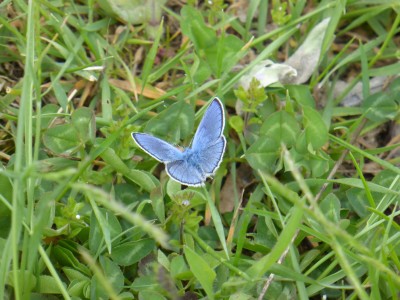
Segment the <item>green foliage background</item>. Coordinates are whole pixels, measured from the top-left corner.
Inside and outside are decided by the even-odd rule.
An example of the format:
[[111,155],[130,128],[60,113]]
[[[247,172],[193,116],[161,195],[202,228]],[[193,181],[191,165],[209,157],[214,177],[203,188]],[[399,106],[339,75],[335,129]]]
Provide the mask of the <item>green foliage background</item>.
[[[172,1],[7,1],[0,2],[0,112],[1,116],[0,223],[0,299],[304,299],[328,297],[332,299],[397,299],[400,290],[399,229],[399,146],[398,131],[400,82],[399,78],[400,6],[397,1],[258,1],[188,1],[185,5]],[[132,131],[148,132],[176,145],[188,146],[207,103],[216,96],[221,99],[226,109],[227,149],[218,173],[201,188],[185,188],[168,178],[159,163],[141,151],[129,136]],[[294,52],[317,23],[330,16],[317,69],[305,85],[274,84],[263,89],[254,80],[246,91],[237,84],[243,75],[265,59],[280,61]],[[341,102],[358,82],[362,83],[362,104],[355,107],[341,106]],[[370,92],[370,78],[387,75],[387,84],[380,92]],[[349,84],[339,95],[334,93],[335,85],[341,78]]]

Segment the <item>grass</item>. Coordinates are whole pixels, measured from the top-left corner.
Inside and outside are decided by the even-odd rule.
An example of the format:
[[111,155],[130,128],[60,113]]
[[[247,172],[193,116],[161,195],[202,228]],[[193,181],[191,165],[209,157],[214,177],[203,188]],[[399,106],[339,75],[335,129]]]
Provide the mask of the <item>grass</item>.
[[[397,2],[339,1],[308,2],[258,1],[200,3],[189,0],[187,4],[132,1],[124,7],[123,1],[17,1],[0,3],[0,102],[2,146],[0,150],[0,299],[396,299],[400,294],[399,225],[399,118],[400,66],[398,62],[400,7]],[[204,187],[185,187],[169,179],[161,164],[139,149],[130,136],[131,132],[148,132],[176,145],[188,146],[208,104],[217,95],[225,106],[227,147],[220,168]],[[263,88],[255,79],[246,90],[239,83],[255,67],[265,68],[265,59],[282,64],[297,51],[318,23],[329,17],[329,23],[317,47],[301,56],[305,61],[323,49],[315,67],[301,61],[297,71],[312,71],[305,82],[282,81]],[[350,94],[363,100],[354,107],[343,105]],[[384,78],[377,90],[374,81],[378,75]]]

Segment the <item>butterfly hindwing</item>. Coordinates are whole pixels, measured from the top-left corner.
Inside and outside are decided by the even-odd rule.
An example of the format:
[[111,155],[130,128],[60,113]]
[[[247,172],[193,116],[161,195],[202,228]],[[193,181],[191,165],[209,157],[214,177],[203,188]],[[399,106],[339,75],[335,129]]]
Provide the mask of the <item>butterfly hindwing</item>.
[[219,99],[216,96],[207,109],[201,121],[193,139],[192,145],[192,149],[196,150],[206,148],[207,146],[212,144],[222,135],[224,127],[224,115],[223,106]]
[[140,148],[153,157],[157,160],[164,163],[178,160],[182,159],[183,155],[181,151],[175,147],[168,143],[160,139],[147,134],[141,133],[132,133],[132,137]]

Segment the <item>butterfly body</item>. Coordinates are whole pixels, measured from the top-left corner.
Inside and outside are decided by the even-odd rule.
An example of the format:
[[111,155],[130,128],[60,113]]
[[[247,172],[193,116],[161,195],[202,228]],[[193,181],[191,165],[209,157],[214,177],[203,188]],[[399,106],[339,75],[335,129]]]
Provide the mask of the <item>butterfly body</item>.
[[191,146],[181,151],[170,144],[160,139],[147,134],[139,133],[132,133],[132,137],[138,145],[142,149],[157,160],[165,164],[167,173],[171,178],[185,185],[194,186],[204,185],[206,178],[213,175],[221,163],[223,154],[225,150],[226,141],[223,135],[224,119],[223,106],[219,99],[215,98],[208,108],[196,132]]

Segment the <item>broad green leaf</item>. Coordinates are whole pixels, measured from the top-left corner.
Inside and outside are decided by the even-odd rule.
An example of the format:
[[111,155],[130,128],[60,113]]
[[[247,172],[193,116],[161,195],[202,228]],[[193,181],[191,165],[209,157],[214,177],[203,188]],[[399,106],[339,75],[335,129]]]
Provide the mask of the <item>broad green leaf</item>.
[[352,188],[346,191],[346,195],[351,206],[356,213],[361,217],[365,217],[371,214],[371,213],[367,208],[369,205],[366,195],[364,190],[357,188]]
[[37,162],[37,167],[39,172],[45,173],[61,171],[69,169],[77,168],[78,166],[78,161],[76,161],[61,157],[52,157],[50,158],[44,159]]
[[299,103],[303,108],[306,106],[313,108],[317,107],[315,106],[315,100],[310,91],[309,87],[305,85],[285,85],[289,93],[290,97],[294,98],[298,104]]
[[47,129],[43,137],[43,141],[45,146],[51,151],[57,154],[61,154],[72,153],[77,150],[80,144],[77,138],[77,133],[74,127],[70,124],[63,124]]
[[71,297],[72,296],[83,298],[85,290],[90,286],[90,280],[80,280],[74,279],[69,285],[68,289],[68,293]]
[[155,291],[161,290],[159,283],[156,279],[159,279],[154,276],[148,275],[143,275],[145,276],[136,277],[135,279],[130,286],[130,289],[136,292],[138,292],[150,290]]
[[[95,275],[93,276],[92,277],[90,283],[90,297],[93,299],[111,299],[116,297],[111,297],[100,279],[100,278]],[[112,289],[113,287],[111,286],[110,288]],[[114,290],[114,294],[116,294],[115,292]]]
[[201,257],[201,256],[191,249],[185,245],[184,250],[185,256],[188,263],[190,269],[203,288],[210,299],[214,299],[213,283],[216,277],[216,274],[213,269],[209,266],[208,262]]
[[366,117],[371,120],[376,122],[380,122],[388,120],[392,120],[395,116],[399,114],[399,107],[394,98],[399,96],[397,95],[393,95],[390,93],[380,92],[375,94],[371,95],[364,100],[362,104],[363,107],[366,111]]
[[[35,286],[37,282],[37,280],[34,274],[31,272],[27,270],[25,271],[17,270],[18,276],[22,282],[30,282],[30,286],[25,286],[26,292],[27,292],[33,289]],[[7,274],[7,284],[13,287],[15,286],[14,277],[14,271],[9,271]]]
[[324,215],[332,222],[336,224],[337,223],[339,223],[340,219],[340,213],[341,205],[340,201],[336,195],[332,193],[330,193],[320,202],[319,206]]
[[204,50],[215,45],[217,43],[217,39],[215,31],[207,26],[204,21],[203,17],[200,12],[193,7],[187,5],[182,8],[181,13],[181,21],[180,26],[184,35],[188,36],[193,43],[197,51]]
[[71,116],[71,122],[75,129],[81,143],[84,144],[88,142],[94,143],[96,128],[94,112],[89,108],[85,107],[81,107],[73,112]]
[[[55,118],[58,114],[57,113],[59,109],[59,108],[57,105],[53,104],[46,104],[42,109],[42,113],[40,121],[41,129],[46,129]],[[34,119],[34,126],[36,126],[36,119]]]
[[111,254],[111,258],[120,265],[124,266],[128,266],[136,263],[149,254],[155,248],[155,244],[154,240],[150,239],[141,239],[143,240],[127,242],[114,247]]
[[237,55],[244,46],[244,42],[235,35],[223,33],[217,37],[216,32],[214,29],[206,25],[202,15],[199,11],[190,6],[184,6],[181,11],[182,17],[181,22],[181,26],[183,34],[187,35],[193,43],[200,58],[204,59],[216,76],[219,77],[223,71],[229,71],[237,62],[241,56]]
[[[397,78],[393,80],[393,81],[390,85],[389,90],[392,95],[398,95],[400,92],[400,78]],[[399,104],[400,104],[400,99],[399,101],[398,97],[395,97],[396,102]]]
[[71,153],[75,151],[86,143],[89,142],[93,143],[95,136],[95,119],[93,111],[87,107],[82,107],[73,112],[71,116],[71,123],[62,124],[47,129],[44,135],[43,140],[46,147],[56,154],[60,154]]
[[181,184],[173,180],[169,180],[166,186],[166,190],[165,191],[168,196],[172,198],[173,197],[180,191],[181,191]]
[[317,155],[310,154],[308,155],[311,171],[313,177],[317,178],[329,171],[329,160],[323,157],[319,156],[318,152]]
[[299,135],[296,141],[295,148],[297,152],[304,155],[309,153],[308,150],[307,145],[306,132],[304,131],[302,131]]
[[162,295],[162,294],[155,291],[150,290],[147,290],[139,292],[138,296],[139,300],[145,300],[149,299],[154,300],[167,300],[167,298]]
[[396,177],[396,173],[390,170],[383,170],[377,174],[373,179],[372,182],[380,186],[382,186],[388,188],[389,188],[391,184],[392,184]]
[[269,116],[265,121],[261,127],[260,133],[270,138],[274,139],[275,143],[279,145],[282,143],[289,147],[293,145],[296,141],[300,132],[300,128],[298,123],[294,117],[290,114],[285,111],[278,111]]
[[45,275],[41,275],[37,278],[38,280],[35,289],[37,292],[45,294],[61,294],[60,289],[56,281],[52,276]]
[[188,280],[192,279],[192,275],[190,272],[187,264],[184,257],[181,255],[179,255],[172,258],[170,268],[172,277],[178,280]]
[[67,267],[63,267],[62,270],[67,277],[69,281],[77,280],[81,281],[85,280],[89,280],[89,277],[82,273],[80,271],[73,268]]
[[132,184],[128,182],[124,183],[117,184],[111,185],[110,185],[105,189],[107,192],[114,193],[114,197],[116,201],[120,202],[133,209],[135,207],[132,205],[137,205],[141,200],[148,197],[146,193],[144,193],[139,189],[132,189]]
[[237,133],[242,133],[244,128],[244,123],[243,119],[239,116],[236,115],[229,118],[229,123],[230,127],[234,129]]
[[303,122],[306,134],[307,143],[312,146],[314,150],[321,148],[329,139],[328,134],[328,129],[321,116],[317,111],[310,107],[304,105],[303,109],[304,117]]
[[[103,208],[100,208],[95,201],[98,201],[94,196],[93,194],[88,194],[88,199],[90,203],[92,209],[91,222],[97,221],[97,227],[98,227],[101,234],[101,238],[99,238],[99,242],[104,243],[107,248],[108,253],[111,253],[111,248],[112,248],[110,228],[108,227],[109,223],[108,220],[111,214],[111,212]],[[97,251],[95,254],[96,256],[100,253],[102,252],[102,248],[98,247]],[[99,244],[102,245],[103,247],[103,244]]]
[[[212,73],[210,68],[208,64],[204,64],[201,60],[197,67],[196,68],[195,70],[193,65],[191,68],[191,73],[193,80],[196,84],[200,85],[206,82],[210,77]],[[197,55],[193,54],[196,60],[200,60]]]
[[[122,229],[118,219],[115,215],[106,209],[100,208],[99,211],[102,215],[102,219],[106,222],[103,226],[103,228],[106,228],[109,234],[110,242],[111,240],[112,245],[117,245],[121,239],[121,235]],[[104,247],[105,243],[102,231],[94,212],[92,212],[91,217],[89,239],[89,248],[92,255],[96,256],[102,252],[98,252]]]
[[[291,156],[295,162],[297,167],[304,167],[305,171],[307,172],[308,176],[313,176],[311,177],[317,178],[329,171],[329,158],[325,157],[318,152],[316,154],[312,154],[308,152],[302,153],[298,152],[297,148],[293,148],[289,150]],[[301,135],[300,138],[305,136]]]
[[161,266],[165,268],[166,271],[170,272],[170,263],[169,259],[165,253],[163,251],[159,250],[157,252],[157,261]]
[[[108,258],[104,256],[100,256],[99,261],[102,268],[104,274],[111,285],[113,289],[116,293],[120,293],[122,290],[124,286],[124,276],[119,266],[114,262]],[[98,292],[100,295],[103,294],[107,294],[105,290],[101,287]],[[98,280],[97,283],[99,282]]]
[[148,173],[144,171],[130,169],[116,154],[113,148],[107,148],[100,156],[107,164],[125,176],[133,182],[137,184],[144,189],[149,192],[156,187],[156,183],[158,184],[157,180],[153,176]]
[[212,70],[216,76],[220,76],[221,73],[231,69],[236,62],[234,58],[244,45],[243,41],[237,37],[233,35],[223,35],[218,38],[217,42],[212,45],[208,47],[204,50],[206,60]]
[[163,111],[158,115],[150,120],[147,124],[145,130],[146,132],[150,132],[157,136],[162,137],[172,143],[178,142],[182,139],[184,139],[193,133],[194,121],[195,117],[193,108],[183,100],[173,104]]
[[276,141],[269,137],[261,136],[255,143],[250,146],[245,155],[247,160],[253,169],[258,169],[267,171],[269,173],[274,173],[276,168],[277,161],[280,156],[280,145]]
[[91,274],[89,268],[79,261],[72,251],[60,245],[56,245],[53,249],[52,254],[53,258],[60,264],[63,266],[67,266],[79,271],[84,274],[87,275]]
[[151,174],[147,172],[139,170],[129,170],[129,172],[123,173],[122,174],[137,184],[145,190],[148,191],[152,190],[156,185],[156,183],[159,184],[158,180]]

